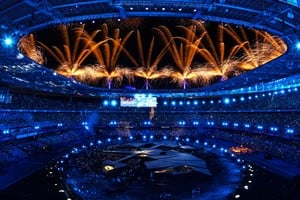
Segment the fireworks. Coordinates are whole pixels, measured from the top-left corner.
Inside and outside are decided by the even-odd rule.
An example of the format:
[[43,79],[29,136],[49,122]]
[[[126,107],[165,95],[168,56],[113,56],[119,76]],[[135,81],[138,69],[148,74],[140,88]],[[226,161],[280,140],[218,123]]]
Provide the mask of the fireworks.
[[[93,84],[97,85],[100,82],[104,82],[110,90],[112,85],[117,86],[123,84],[124,80],[131,82],[135,82],[135,77],[144,78],[147,90],[150,86],[150,82],[166,78],[184,89],[188,87],[198,87],[208,85],[218,80],[225,80],[232,77],[253,69],[266,63],[282,55],[287,49],[286,44],[279,38],[262,31],[255,30],[247,32],[242,27],[234,28],[229,25],[224,26],[220,24],[213,31],[207,30],[204,24],[200,21],[192,21],[184,25],[181,24],[171,29],[165,25],[162,25],[152,28],[153,34],[148,42],[145,41],[143,36],[139,30],[132,30],[122,33],[120,29],[116,28],[109,30],[107,24],[102,24],[100,28],[89,34],[83,25],[72,27],[64,25],[59,26],[63,42],[62,46],[54,46],[50,47],[41,42],[37,42],[58,64],[56,71],[62,75],[84,83]],[[41,64],[44,62],[40,47],[33,45],[35,42],[33,36],[29,35],[20,41],[19,48],[31,58],[37,61]],[[247,38],[249,33],[252,34],[251,39]],[[249,42],[255,38],[255,42]],[[125,57],[127,62],[123,63]]]
[[21,38],[20,42],[18,44],[18,49],[28,57],[36,62],[40,64],[44,64],[44,57],[41,50],[37,45],[36,47],[36,42],[35,38],[33,34],[29,34],[31,35],[27,35]]
[[163,49],[159,50],[158,54],[154,60],[152,62],[153,55],[154,41],[155,41],[153,36],[152,38],[148,49],[148,53],[145,59],[144,52],[143,44],[139,30],[137,30],[137,42],[139,57],[139,65],[137,61],[134,61],[135,64],[137,68],[134,72],[135,76],[144,78],[146,81],[146,89],[150,89],[149,88],[150,85],[149,80],[153,81],[153,80],[169,76],[170,72],[167,72],[167,70],[157,70],[157,67],[160,61],[166,52],[168,45],[166,45]]
[[[62,25],[58,27],[61,33],[63,41],[62,48],[55,46],[49,47],[41,42],[37,42],[43,48],[58,62],[58,66],[56,72],[62,75],[85,83],[89,83],[85,81],[90,77],[85,78],[86,74],[87,76],[85,67],[82,64],[85,60],[90,53],[91,55],[92,49],[86,49],[87,45],[83,46],[83,49],[79,48],[81,40],[82,35],[84,34],[84,30],[83,26],[77,27],[72,29],[67,27],[66,25]],[[70,42],[70,35],[75,35],[73,40]]]
[[[196,37],[196,26],[188,26],[190,27],[178,26],[185,31],[185,37],[177,37],[173,36],[169,29],[165,26],[159,26],[159,28],[154,28],[159,34],[167,47],[168,47],[168,51],[172,57],[174,62],[176,66],[176,70],[170,74],[172,81],[182,85],[185,90],[186,88],[187,82],[191,82],[195,84],[200,83],[203,78],[203,74],[201,69],[192,69],[192,64],[195,54],[196,56],[197,49],[193,46],[198,46],[206,33],[206,32],[202,33],[200,36]],[[175,41],[177,38],[180,42],[179,43]]]
[[271,35],[264,31],[254,30],[255,34],[255,44],[250,44],[245,32],[243,28],[239,27],[243,40],[239,36],[239,35],[231,26],[223,27],[223,28],[232,38],[235,41],[239,44],[244,44],[240,46],[244,53],[239,62],[237,66],[241,71],[247,70],[251,70],[268,62],[278,57],[286,52],[287,48],[286,44],[279,38]]
[[[129,58],[133,61],[132,57],[129,52],[125,49],[124,45],[134,31],[131,31],[125,35],[124,39],[120,37],[120,29],[114,29],[112,37],[109,36],[109,32],[107,24],[103,24],[101,28],[100,32],[102,36],[103,40],[97,43],[93,41],[89,43],[90,48],[92,49],[92,53],[96,56],[96,60],[98,64],[98,66],[95,71],[96,72],[94,75],[96,79],[105,79],[109,89],[111,89],[112,83],[114,79],[117,83],[123,82],[122,81],[125,76],[129,80],[131,80],[133,76],[130,69],[118,66],[117,62],[118,62],[119,57],[122,52]],[[89,40],[90,37],[85,33],[85,37]]]

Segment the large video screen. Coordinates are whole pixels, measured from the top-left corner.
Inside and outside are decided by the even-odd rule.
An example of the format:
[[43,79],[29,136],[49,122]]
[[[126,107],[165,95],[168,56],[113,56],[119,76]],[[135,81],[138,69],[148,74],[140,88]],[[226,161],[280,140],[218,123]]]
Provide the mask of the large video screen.
[[124,96],[120,97],[120,106],[123,107],[156,107],[157,105],[157,97],[156,97],[149,95],[148,96],[143,94],[135,94],[137,95],[128,96]]

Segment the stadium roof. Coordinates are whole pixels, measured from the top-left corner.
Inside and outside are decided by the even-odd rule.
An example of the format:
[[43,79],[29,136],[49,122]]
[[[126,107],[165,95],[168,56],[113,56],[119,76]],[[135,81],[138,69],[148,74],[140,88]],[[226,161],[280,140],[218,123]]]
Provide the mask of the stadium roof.
[[229,0],[185,0],[181,1],[175,0],[117,0],[66,0],[62,1],[58,0],[12,0],[1,2],[0,9],[0,13],[1,17],[0,22],[2,30],[28,32],[46,27],[52,24],[58,24],[79,21],[92,20],[102,18],[124,18],[140,16],[181,17],[187,18],[208,20],[235,24],[264,29],[274,33],[283,34],[290,34],[290,32],[299,31],[300,27],[299,17],[300,17],[299,9],[295,6],[282,2],[271,0],[245,0],[241,1]]

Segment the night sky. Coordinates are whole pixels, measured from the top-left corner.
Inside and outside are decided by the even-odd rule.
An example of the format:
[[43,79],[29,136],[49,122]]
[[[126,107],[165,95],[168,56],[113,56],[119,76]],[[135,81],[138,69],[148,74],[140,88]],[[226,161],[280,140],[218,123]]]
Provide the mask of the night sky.
[[[183,36],[184,32],[176,27],[178,25],[182,25],[187,26],[192,24],[192,20],[182,19],[176,19],[158,18],[151,17],[153,18],[132,18],[124,20],[119,21],[116,19],[109,19],[97,21],[90,21],[85,23],[85,30],[90,33],[98,29],[101,29],[101,25],[104,23],[108,24],[109,36],[112,36],[113,31],[118,28],[120,29],[120,35],[122,39],[130,31],[139,30],[143,41],[144,55],[148,53],[147,51],[149,47],[150,42],[153,36],[155,37],[155,40],[153,56],[157,55],[157,50],[161,50],[163,48],[164,44],[157,32],[152,29],[161,25],[166,26],[171,32],[175,36]],[[61,31],[58,30],[57,27],[51,27],[51,28],[42,30],[34,33],[37,41],[43,42],[45,44],[50,47],[55,46],[62,48],[63,43],[61,39],[62,35]],[[217,27],[218,23],[205,22],[205,26],[210,36],[215,43],[215,48],[217,48],[217,40],[218,36]],[[137,50],[136,33],[134,32],[126,43],[125,46],[128,51],[133,55],[133,57],[137,56]],[[124,54],[118,59],[118,64],[124,65],[129,68],[131,64]],[[168,65],[172,65],[172,59],[166,54],[163,60],[160,65],[162,66]],[[231,40],[231,38],[224,34],[227,49],[231,47],[236,44]],[[56,66],[57,62],[55,61],[45,52],[48,62],[45,64],[48,66]],[[91,58],[84,64],[94,64],[96,61]],[[69,31],[69,35],[71,44],[72,46],[72,39],[75,39],[72,36],[72,31]],[[99,33],[95,40],[99,41],[102,39]],[[249,38],[252,38],[250,30],[245,29],[248,34],[249,34]],[[69,27],[75,27],[80,24],[70,24]],[[205,62],[200,59],[199,62]]]

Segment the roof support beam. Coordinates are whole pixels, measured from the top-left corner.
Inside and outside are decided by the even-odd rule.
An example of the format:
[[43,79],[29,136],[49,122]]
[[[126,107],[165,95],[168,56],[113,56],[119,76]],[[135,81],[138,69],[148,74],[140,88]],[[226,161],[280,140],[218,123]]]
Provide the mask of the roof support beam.
[[125,9],[122,7],[124,6],[118,5],[113,6],[118,9],[120,13],[121,18],[123,19],[127,18],[127,15]]
[[95,4],[104,3],[111,3],[112,0],[93,0],[89,1],[82,2],[70,3],[63,3],[60,5],[53,6],[52,8],[60,8],[71,7],[85,5]]
[[237,6],[225,4],[215,3],[213,4],[220,7],[235,9],[236,10],[246,11],[248,12],[261,14],[264,12],[262,11],[256,10],[248,8]]

